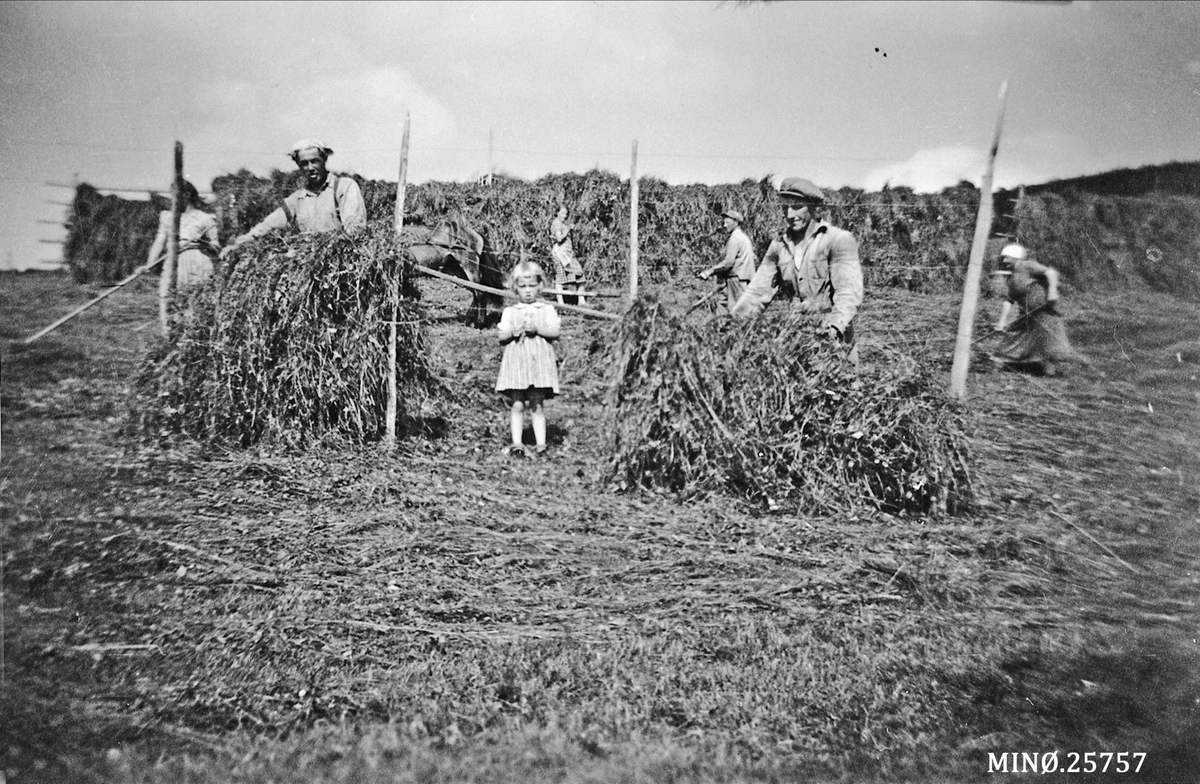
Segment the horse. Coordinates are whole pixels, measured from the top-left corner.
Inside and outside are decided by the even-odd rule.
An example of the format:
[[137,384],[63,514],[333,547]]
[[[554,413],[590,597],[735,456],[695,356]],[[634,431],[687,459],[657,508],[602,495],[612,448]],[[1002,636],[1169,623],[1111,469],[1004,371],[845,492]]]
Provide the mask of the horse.
[[[503,288],[505,274],[485,235],[475,231],[459,220],[446,220],[434,227],[421,226],[405,227],[401,236],[409,242],[408,250],[416,264],[459,277],[471,282],[495,288]],[[467,324],[479,328],[485,328],[498,322],[503,310],[503,296],[472,289],[472,300],[464,319]]]

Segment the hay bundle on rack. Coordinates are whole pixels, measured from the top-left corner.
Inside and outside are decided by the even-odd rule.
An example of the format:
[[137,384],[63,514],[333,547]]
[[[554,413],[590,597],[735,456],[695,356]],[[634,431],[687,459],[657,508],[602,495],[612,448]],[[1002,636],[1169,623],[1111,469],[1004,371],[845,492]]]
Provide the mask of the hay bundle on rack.
[[134,431],[151,438],[180,432],[202,441],[245,446],[266,440],[298,445],[334,433],[357,441],[374,439],[383,433],[386,405],[388,323],[398,320],[397,371],[401,423],[414,424],[409,415],[435,384],[427,365],[425,335],[412,281],[412,263],[397,245],[390,226],[379,224],[359,238],[342,234],[274,235],[243,247],[232,258],[233,268],[194,290],[175,306],[182,313],[169,338],[152,348],[136,380],[130,418]]
[[780,503],[807,512],[826,513],[867,508],[924,513],[961,510],[969,499],[970,483],[963,426],[941,392],[911,359],[898,355],[856,371],[837,344],[820,338],[809,322],[771,312],[753,324],[723,320],[686,324],[660,302],[645,298],[634,305],[621,324],[609,367],[613,368],[608,403],[613,417],[610,474],[616,483],[688,494],[705,491],[728,492],[754,501]]
[[92,186],[82,183],[77,186],[66,225],[67,235],[63,245],[63,258],[77,283],[102,283],[115,282],[127,276],[138,266],[144,263],[158,228],[160,206],[151,201],[127,200],[114,195],[102,195]]

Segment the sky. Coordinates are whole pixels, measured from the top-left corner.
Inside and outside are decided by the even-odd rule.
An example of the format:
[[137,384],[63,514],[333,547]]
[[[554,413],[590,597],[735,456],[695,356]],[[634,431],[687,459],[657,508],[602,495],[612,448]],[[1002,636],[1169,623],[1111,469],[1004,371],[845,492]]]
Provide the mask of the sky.
[[330,169],[395,181],[404,117],[412,116],[408,181],[476,179],[490,169],[523,178],[600,168],[629,177],[633,141],[637,139],[637,173],[674,184],[804,176],[823,186],[877,189],[888,183],[932,192],[966,179],[979,184],[996,122],[1000,84],[1009,84],[994,186],[1007,187],[1154,163],[1200,160],[1200,3],[1104,2],[613,2],[568,2],[206,3],[2,2],[0,11],[0,267],[35,268],[61,258],[61,224],[72,191],[46,185],[81,180],[104,188],[167,189],[176,139],[184,144],[185,175],[203,191],[221,173],[292,168],[285,153],[296,139],[314,136],[334,148]]

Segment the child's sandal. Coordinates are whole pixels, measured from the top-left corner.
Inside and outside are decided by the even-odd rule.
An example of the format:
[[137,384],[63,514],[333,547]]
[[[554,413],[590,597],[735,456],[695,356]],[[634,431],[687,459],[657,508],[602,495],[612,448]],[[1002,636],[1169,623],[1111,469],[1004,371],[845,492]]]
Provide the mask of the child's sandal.
[[534,452],[536,456],[543,456],[547,453],[548,449],[548,445],[544,444],[540,444],[535,447]]
[[525,458],[527,455],[526,451],[523,445],[514,444],[506,448],[505,452],[508,457],[518,459]]

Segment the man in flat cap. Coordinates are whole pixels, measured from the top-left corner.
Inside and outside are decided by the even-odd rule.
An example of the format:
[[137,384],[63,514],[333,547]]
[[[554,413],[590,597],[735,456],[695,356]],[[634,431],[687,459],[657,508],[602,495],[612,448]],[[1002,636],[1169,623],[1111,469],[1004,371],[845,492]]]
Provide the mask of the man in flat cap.
[[829,336],[838,338],[851,347],[850,357],[857,363],[857,350],[854,344],[853,321],[863,299],[863,279],[857,243],[852,234],[817,218],[815,212],[824,202],[824,193],[811,182],[803,178],[794,177],[783,179],[779,192],[786,224],[783,232],[771,244],[751,282],[733,309],[733,316],[754,317],[761,313],[779,292],[790,299],[794,310],[820,318],[821,327]]
[[715,275],[723,281],[727,300],[726,307],[731,312],[755,274],[756,256],[752,241],[742,228],[744,218],[738,210],[728,209],[721,213],[725,229],[730,232],[726,245],[724,257],[722,261],[698,273],[700,278],[706,280]]
[[357,233],[366,227],[366,208],[358,183],[349,177],[339,177],[327,171],[326,162],[333,150],[318,140],[309,138],[297,141],[288,154],[304,174],[304,186],[286,197],[278,208],[246,233],[238,237],[222,253],[249,240],[292,225],[302,232],[325,232],[343,229],[349,233]]

